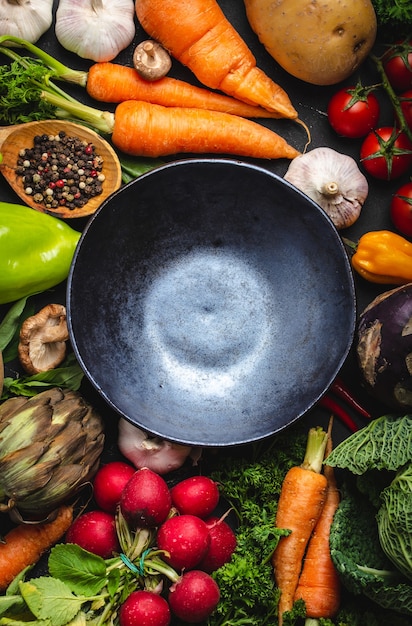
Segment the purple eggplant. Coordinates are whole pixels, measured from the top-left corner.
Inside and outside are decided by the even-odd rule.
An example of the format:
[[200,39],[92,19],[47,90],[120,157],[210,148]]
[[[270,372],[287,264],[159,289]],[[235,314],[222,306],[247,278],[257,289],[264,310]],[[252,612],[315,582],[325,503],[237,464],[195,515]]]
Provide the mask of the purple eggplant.
[[398,411],[412,407],[412,282],[383,293],[374,299],[361,313],[358,321],[356,343],[356,351],[359,364],[365,384],[373,397],[390,408]]

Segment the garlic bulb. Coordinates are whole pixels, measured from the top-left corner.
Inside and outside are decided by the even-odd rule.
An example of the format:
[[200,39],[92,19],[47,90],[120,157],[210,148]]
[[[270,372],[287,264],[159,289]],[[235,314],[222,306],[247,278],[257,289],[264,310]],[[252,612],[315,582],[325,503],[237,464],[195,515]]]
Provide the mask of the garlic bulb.
[[165,474],[179,468],[183,465],[187,458],[191,457],[195,466],[200,456],[200,449],[198,448],[172,442],[156,437],[151,437],[145,432],[124,419],[120,417],[118,428],[119,433],[118,440],[118,447],[121,453],[138,469],[146,467],[160,474]]
[[10,35],[22,38],[32,43],[36,43],[41,36],[49,29],[52,23],[52,14],[53,0],[0,0],[0,35]]
[[132,42],[135,34],[134,11],[134,0],[60,0],[56,14],[55,34],[60,44],[66,49],[77,54],[81,57],[99,62],[105,62],[113,60],[116,56]]
[[355,160],[351,157],[327,147],[320,147],[312,150],[295,158],[290,164],[284,178],[316,202],[328,215],[338,230],[351,226],[358,218],[369,191],[367,179],[360,171]]

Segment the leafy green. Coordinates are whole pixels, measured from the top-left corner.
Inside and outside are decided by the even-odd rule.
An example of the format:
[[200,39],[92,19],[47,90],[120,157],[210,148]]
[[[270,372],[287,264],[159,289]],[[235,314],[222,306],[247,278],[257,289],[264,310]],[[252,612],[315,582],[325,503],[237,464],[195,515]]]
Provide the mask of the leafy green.
[[350,436],[338,445],[335,448],[327,458],[326,465],[347,469],[354,474],[359,475],[373,469],[382,470],[391,470],[395,471],[406,464],[412,462],[412,415],[399,416],[385,415],[371,421],[368,425]]
[[74,544],[57,544],[51,551],[48,562],[49,573],[54,577],[64,582],[69,587],[71,591],[79,595],[98,594],[107,583],[106,572],[106,564],[103,558],[86,551],[79,546]]
[[77,391],[80,387],[84,374],[73,353],[69,353],[62,365],[57,368],[35,374],[31,376],[22,376],[17,378],[5,377],[3,392],[1,398],[2,401],[13,396],[21,396],[30,397],[34,396],[48,388],[55,387],[60,387]]
[[386,609],[390,609],[406,615],[412,615],[412,587],[386,556],[381,547],[379,539],[377,526],[374,522],[376,510],[356,489],[353,484],[343,486],[343,496],[342,501],[335,515],[330,536],[331,556],[337,570],[346,588],[355,595],[364,595]]
[[377,514],[377,521],[380,543],[385,553],[404,575],[412,580],[412,463],[399,471],[391,484],[381,492],[381,505]]
[[73,619],[87,600],[87,598],[79,597],[72,593],[65,583],[57,579],[49,577],[41,577],[20,584],[22,597],[35,617],[40,620],[47,620],[53,617],[53,626],[63,626]]
[[164,164],[164,162],[156,159],[151,159],[136,157],[130,157],[118,152],[118,157],[121,165],[122,173],[122,183],[129,183],[144,173]]
[[42,83],[50,74],[50,70],[34,60],[30,60],[30,65],[26,68],[22,67],[18,62],[14,61],[9,65],[0,65],[0,121],[10,124],[14,124],[40,120],[56,118],[56,107],[41,97]]
[[28,298],[25,297],[12,304],[0,324],[0,350],[3,354],[3,360],[5,363],[17,357],[17,350],[18,338],[21,324],[26,318],[34,312],[34,307],[32,303],[28,304]]
[[379,25],[394,25],[396,24],[402,27],[409,25],[409,29],[412,21],[412,5],[410,0],[371,0],[374,7]]
[[[234,626],[238,624],[262,626],[277,623],[277,609],[279,593],[274,581],[271,556],[281,536],[286,535],[290,532],[276,528],[274,523],[278,498],[284,477],[289,468],[302,462],[305,452],[307,434],[298,430],[279,435],[269,445],[255,446],[250,459],[247,455],[233,458],[229,453],[219,465],[219,469],[212,472],[212,477],[220,484],[222,493],[236,513],[238,524],[237,531],[237,547],[230,561],[213,574],[221,592],[221,599],[216,611],[207,622],[208,626]],[[285,623],[293,625],[298,617],[304,617],[305,613],[303,603],[298,603],[293,613]]]

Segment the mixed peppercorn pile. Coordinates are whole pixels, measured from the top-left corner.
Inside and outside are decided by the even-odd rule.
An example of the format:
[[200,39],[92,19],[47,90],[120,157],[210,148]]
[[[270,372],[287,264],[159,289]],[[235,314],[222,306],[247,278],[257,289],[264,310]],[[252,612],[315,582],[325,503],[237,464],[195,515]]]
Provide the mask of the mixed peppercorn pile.
[[35,137],[33,147],[21,149],[17,163],[17,175],[22,177],[26,194],[32,196],[36,203],[44,204],[47,209],[55,209],[62,206],[72,209],[81,208],[87,203],[89,199],[102,193],[102,186],[105,178],[102,172],[103,160],[95,151],[93,144],[85,142],[77,137],[71,137],[62,131],[55,136],[39,135]]

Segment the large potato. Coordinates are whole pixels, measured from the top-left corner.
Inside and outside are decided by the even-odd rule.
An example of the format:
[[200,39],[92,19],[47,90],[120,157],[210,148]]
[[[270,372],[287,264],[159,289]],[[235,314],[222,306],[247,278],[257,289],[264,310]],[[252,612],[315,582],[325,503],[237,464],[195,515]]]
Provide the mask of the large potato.
[[306,82],[317,85],[330,85],[338,83],[352,74],[365,59],[375,42],[377,27],[376,15],[370,0],[244,0],[249,23],[268,52],[288,73]]

